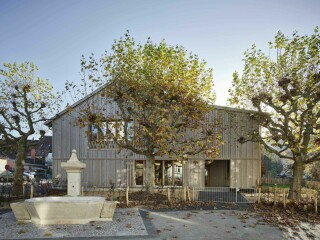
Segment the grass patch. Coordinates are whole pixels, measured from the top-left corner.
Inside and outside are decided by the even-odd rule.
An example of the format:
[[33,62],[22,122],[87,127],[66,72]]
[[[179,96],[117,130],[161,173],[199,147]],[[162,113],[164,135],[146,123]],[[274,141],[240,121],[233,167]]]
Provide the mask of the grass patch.
[[[271,190],[272,192],[275,186],[275,184],[263,184],[261,188],[261,191],[264,192],[268,192],[270,187],[271,188],[273,189]],[[280,189],[284,189],[289,190],[290,186],[289,184],[280,184],[278,185],[277,183],[277,188]]]
[[[289,188],[290,186],[290,184],[277,184],[277,188]],[[262,187],[267,187],[265,188],[269,187],[273,187],[276,185],[274,184],[263,184]]]

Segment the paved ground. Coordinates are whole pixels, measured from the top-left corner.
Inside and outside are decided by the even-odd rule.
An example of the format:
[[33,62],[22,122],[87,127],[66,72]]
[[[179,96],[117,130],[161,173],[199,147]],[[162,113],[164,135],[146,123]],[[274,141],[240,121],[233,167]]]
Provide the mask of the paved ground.
[[212,209],[194,210],[190,209],[184,210],[162,210],[152,211],[145,209],[117,209],[112,222],[95,222],[83,225],[55,225],[39,226],[31,224],[17,224],[11,211],[8,212],[0,211],[0,239],[62,239],[66,240],[85,239],[95,240],[106,239],[176,239],[246,239],[251,240],[262,239],[320,239],[320,225],[301,224],[299,228],[295,230],[290,229],[286,232],[281,231],[277,228],[266,224],[254,213],[244,210],[225,210]]
[[279,229],[263,224],[254,214],[242,211],[228,210],[191,210],[186,211],[151,212],[147,212],[147,218],[151,219],[151,220],[154,225],[155,230],[159,235],[160,239],[250,239],[254,240],[259,239],[282,239],[283,234]]

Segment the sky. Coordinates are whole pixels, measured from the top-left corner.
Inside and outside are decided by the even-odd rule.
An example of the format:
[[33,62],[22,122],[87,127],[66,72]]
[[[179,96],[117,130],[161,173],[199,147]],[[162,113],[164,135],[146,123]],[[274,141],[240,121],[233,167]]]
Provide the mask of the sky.
[[170,45],[180,45],[207,61],[207,66],[213,68],[216,97],[216,105],[227,105],[228,89],[231,85],[233,71],[241,72],[243,65],[243,52],[254,44],[264,51],[268,52],[268,42],[272,40],[280,29],[285,35],[290,35],[296,30],[301,34],[311,34],[316,26],[320,24],[320,0],[270,0],[266,1],[256,0],[227,0],[223,1],[207,0],[160,0],[156,1],[148,0],[52,0],[48,1],[38,0],[0,0],[0,63],[32,61],[40,68],[38,75],[51,81],[56,91],[63,91],[66,80],[77,82],[80,80],[80,59],[82,54],[88,57],[90,53],[100,56],[105,50],[109,51],[115,39],[119,39],[128,29],[137,42],[145,43],[149,36],[153,42],[159,42],[164,39]]

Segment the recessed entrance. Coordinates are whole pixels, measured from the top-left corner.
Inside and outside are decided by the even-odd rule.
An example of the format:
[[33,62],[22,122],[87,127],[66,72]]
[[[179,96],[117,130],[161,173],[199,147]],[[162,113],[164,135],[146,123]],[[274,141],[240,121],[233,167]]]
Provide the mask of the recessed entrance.
[[205,162],[205,186],[208,187],[229,187],[230,185],[230,160],[217,160],[211,161],[213,160],[209,160]]

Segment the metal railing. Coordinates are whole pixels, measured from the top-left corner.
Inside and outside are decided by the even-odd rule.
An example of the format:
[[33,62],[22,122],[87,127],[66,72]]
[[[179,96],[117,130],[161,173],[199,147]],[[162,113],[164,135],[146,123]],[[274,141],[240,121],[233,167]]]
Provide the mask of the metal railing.
[[217,202],[238,203],[252,203],[257,201],[258,197],[258,193],[256,188],[249,188],[243,189],[224,187],[193,187],[192,189],[191,187],[192,193],[192,200],[195,201],[212,201]]

